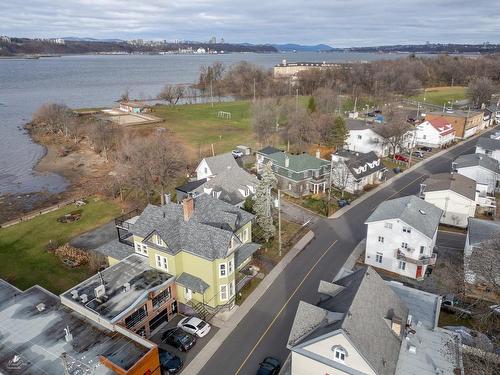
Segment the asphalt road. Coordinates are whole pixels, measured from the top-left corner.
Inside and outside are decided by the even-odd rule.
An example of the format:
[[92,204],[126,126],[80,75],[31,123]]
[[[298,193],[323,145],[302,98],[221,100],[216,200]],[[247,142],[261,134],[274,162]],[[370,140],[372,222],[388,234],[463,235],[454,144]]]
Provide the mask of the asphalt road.
[[303,300],[310,303],[316,303],[318,299],[317,288],[321,279],[331,281],[338,272],[355,247],[366,236],[365,220],[376,207],[384,200],[418,193],[422,179],[431,174],[450,171],[451,161],[461,154],[474,153],[475,139],[466,142],[411,172],[352,208],[341,217],[333,220],[322,219],[315,222],[312,228],[316,235],[315,239],[290,263],[237,327],[223,343],[219,349],[199,373],[203,375],[214,375],[255,374],[261,361],[267,356],[273,356],[284,362],[289,352],[285,347],[299,301]]

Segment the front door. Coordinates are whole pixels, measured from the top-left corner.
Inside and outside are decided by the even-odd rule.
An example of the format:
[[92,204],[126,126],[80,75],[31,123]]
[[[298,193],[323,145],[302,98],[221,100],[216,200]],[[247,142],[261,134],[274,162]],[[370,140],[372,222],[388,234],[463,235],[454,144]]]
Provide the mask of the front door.
[[185,297],[186,301],[188,301],[192,299],[192,290],[188,288],[185,288]]
[[417,279],[422,277],[422,271],[423,267],[421,266],[417,266],[416,275],[416,277]]

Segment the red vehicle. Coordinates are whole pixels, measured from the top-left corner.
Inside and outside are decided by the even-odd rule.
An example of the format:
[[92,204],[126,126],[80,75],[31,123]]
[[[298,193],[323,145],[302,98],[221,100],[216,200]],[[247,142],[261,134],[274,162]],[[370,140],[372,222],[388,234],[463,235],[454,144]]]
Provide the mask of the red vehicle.
[[406,162],[409,162],[409,158],[405,156],[400,154],[396,154],[395,156],[395,160]]

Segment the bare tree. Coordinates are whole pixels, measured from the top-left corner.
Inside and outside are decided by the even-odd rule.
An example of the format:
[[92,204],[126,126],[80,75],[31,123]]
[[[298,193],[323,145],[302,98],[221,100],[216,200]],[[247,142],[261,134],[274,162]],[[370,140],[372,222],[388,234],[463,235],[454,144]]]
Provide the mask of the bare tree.
[[43,132],[55,134],[60,133],[67,137],[68,135],[68,126],[71,120],[72,121],[74,116],[70,108],[63,104],[51,103],[47,103],[40,106],[34,114],[33,117],[32,122],[37,128]]
[[316,103],[317,111],[328,114],[338,112],[340,111],[340,98],[337,92],[333,89],[327,88],[322,87],[315,90],[313,94]]
[[334,187],[341,191],[342,198],[344,195],[346,189],[348,185],[353,182],[352,175],[344,161],[333,162],[331,173],[331,182]]
[[406,122],[406,116],[403,112],[399,111],[391,111],[387,114],[386,123],[379,125],[379,134],[384,138],[385,142],[389,145],[391,150],[390,152],[394,158],[397,152],[401,152],[404,148],[405,143],[408,141],[408,136],[412,135],[408,133],[412,127]]
[[316,128],[316,124],[311,119],[311,117],[305,108],[300,106],[294,111],[288,114],[285,136],[287,142],[294,146],[295,150],[301,152],[306,151],[306,146],[310,144],[319,142],[319,133]]
[[500,295],[500,234],[483,243],[478,247],[474,249],[470,255],[464,259],[466,267],[466,278],[473,284],[479,285],[484,289]]
[[98,153],[103,155],[106,160],[108,160],[110,150],[117,150],[118,145],[121,141],[121,137],[123,133],[121,127],[103,119],[96,119],[93,121],[89,122],[87,129],[89,130],[87,134],[94,150]]
[[475,79],[470,82],[467,88],[466,92],[467,96],[471,103],[474,108],[481,108],[482,105],[489,105],[492,96],[495,92],[495,86],[492,80],[486,77],[481,77]]
[[176,85],[166,84],[158,95],[158,99],[164,100],[171,104],[172,105],[176,105],[180,99],[184,97],[186,92],[184,86],[180,85]]
[[275,100],[271,99],[261,99],[252,104],[252,127],[259,141],[264,144],[269,144],[273,134],[277,133],[278,127],[278,121],[279,115],[278,110],[278,106]]

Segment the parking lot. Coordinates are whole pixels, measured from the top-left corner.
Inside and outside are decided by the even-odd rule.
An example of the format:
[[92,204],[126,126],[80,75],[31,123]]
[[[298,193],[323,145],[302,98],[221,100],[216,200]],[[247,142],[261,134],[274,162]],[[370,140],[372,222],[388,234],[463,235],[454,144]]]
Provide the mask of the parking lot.
[[157,344],[159,348],[170,352],[180,357],[184,363],[183,368],[185,368],[189,362],[193,360],[196,356],[217,332],[218,328],[212,325],[209,333],[205,336],[201,338],[197,337],[196,340],[196,344],[187,352],[183,352],[169,345],[162,342],[161,338],[164,332],[172,328],[175,328],[180,320],[184,318],[184,315],[180,314],[162,326],[150,339],[153,342]]

